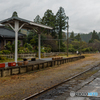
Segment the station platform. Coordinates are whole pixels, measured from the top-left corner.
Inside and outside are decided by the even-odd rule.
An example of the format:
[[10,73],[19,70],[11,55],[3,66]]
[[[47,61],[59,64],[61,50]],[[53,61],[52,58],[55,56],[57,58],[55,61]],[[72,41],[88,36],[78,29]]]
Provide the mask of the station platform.
[[[30,63],[35,64],[42,62],[48,61],[52,61],[52,58],[43,58],[39,59],[36,59],[36,61],[31,61],[33,62],[29,61],[29,64],[32,64]],[[5,67],[8,67],[8,62],[5,62]],[[18,61],[21,62],[23,61]]]

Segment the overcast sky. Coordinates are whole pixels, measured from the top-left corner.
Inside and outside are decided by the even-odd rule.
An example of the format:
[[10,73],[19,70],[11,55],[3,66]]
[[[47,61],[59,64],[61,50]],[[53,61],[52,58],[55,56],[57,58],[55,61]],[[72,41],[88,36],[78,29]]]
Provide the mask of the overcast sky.
[[18,16],[22,18],[27,19],[33,21],[33,20],[38,14],[42,18],[46,10],[48,9],[52,10],[52,11],[55,15],[57,11],[58,11],[59,7],[63,7],[65,11],[67,17],[68,15],[69,17],[69,23],[70,27],[69,29],[70,31],[74,31],[76,33],[88,33],[94,30],[97,30],[95,31],[100,32],[100,0],[0,0],[0,20],[2,20],[11,17],[13,12],[16,11],[18,12]]

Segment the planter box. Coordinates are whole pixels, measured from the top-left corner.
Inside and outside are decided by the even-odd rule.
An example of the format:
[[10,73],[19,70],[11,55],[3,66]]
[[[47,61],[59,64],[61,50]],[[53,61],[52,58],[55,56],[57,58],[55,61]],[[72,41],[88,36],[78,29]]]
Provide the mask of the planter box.
[[23,64],[23,62],[18,62],[18,64],[17,62],[18,66],[22,66]]
[[28,61],[24,61],[24,65],[27,65],[28,63]]
[[55,60],[55,58],[52,58],[52,60]]
[[9,68],[11,66],[16,66],[16,62],[10,62],[12,63],[8,63]]
[[4,68],[5,67],[5,63],[0,63],[0,68]]

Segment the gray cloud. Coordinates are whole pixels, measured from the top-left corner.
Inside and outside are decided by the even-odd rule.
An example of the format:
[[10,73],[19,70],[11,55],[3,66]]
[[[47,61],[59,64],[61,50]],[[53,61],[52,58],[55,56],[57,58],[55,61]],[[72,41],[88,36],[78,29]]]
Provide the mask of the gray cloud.
[[98,33],[100,30],[100,0],[0,0],[0,20],[2,20],[4,19],[12,16],[13,11],[17,11],[18,12],[18,16],[29,20],[33,20],[37,15],[41,15],[39,16],[43,17],[44,13],[47,9],[51,9],[54,13],[55,15],[61,5],[65,10],[66,15],[69,16],[69,23],[70,27],[69,30],[72,31],[80,33],[87,33],[93,30],[96,30]]

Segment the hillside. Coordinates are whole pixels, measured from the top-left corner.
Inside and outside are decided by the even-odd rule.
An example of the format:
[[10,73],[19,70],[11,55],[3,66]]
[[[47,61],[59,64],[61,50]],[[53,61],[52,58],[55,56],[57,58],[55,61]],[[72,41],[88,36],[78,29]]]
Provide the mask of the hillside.
[[89,42],[90,38],[91,40],[92,34],[93,33],[88,33],[90,34],[80,34],[82,41]]

